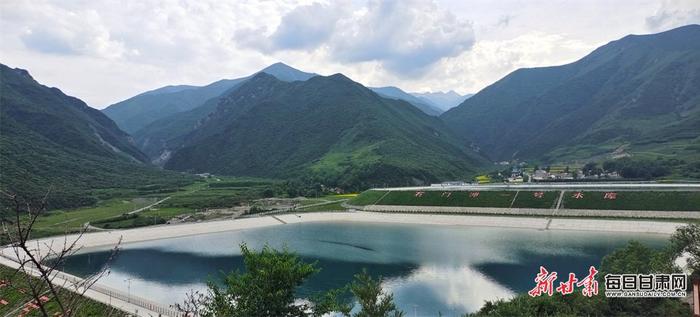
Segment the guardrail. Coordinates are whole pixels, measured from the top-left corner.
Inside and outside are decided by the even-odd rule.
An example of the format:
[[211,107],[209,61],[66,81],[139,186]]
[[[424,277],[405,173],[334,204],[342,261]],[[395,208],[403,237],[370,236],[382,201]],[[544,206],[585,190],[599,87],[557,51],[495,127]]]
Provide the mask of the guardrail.
[[[183,317],[187,317],[186,314],[166,306],[135,295],[127,294],[122,291],[110,287],[97,284],[93,284],[88,289],[102,294],[112,298],[120,300],[159,314],[158,316]],[[61,285],[58,283],[55,284],[70,291],[74,291],[77,289],[84,292],[85,288],[79,288],[80,283],[84,281],[82,278],[60,271],[53,271],[53,278],[58,278],[66,282],[71,285]],[[4,258],[19,266],[16,260],[4,254],[0,253],[0,257]],[[36,277],[39,274],[35,268],[29,268],[27,271]]]
[[[90,290],[95,291],[116,299],[135,305],[157,313],[161,316],[181,317],[185,317],[185,314],[169,307],[163,306],[162,304],[151,301],[141,297],[129,294],[126,294],[122,291],[110,287],[97,284],[94,284],[88,288]],[[73,286],[77,285],[84,280],[83,279],[60,271],[56,271],[56,275],[60,278],[73,284]]]

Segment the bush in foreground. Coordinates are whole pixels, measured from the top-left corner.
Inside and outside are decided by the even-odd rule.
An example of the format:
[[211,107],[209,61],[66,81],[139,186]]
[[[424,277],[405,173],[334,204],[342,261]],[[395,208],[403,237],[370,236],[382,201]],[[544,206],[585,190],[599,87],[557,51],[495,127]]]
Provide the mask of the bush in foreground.
[[404,313],[397,310],[393,300],[393,295],[384,293],[381,287],[381,281],[371,278],[366,272],[356,275],[355,280],[348,286],[322,293],[302,301],[296,294],[296,289],[319,270],[314,263],[305,263],[295,254],[286,250],[276,250],[268,246],[257,252],[242,244],[241,248],[246,272],[234,271],[225,276],[224,287],[213,281],[208,283],[208,294],[193,293],[188,295],[184,303],[174,306],[179,310],[189,315],[197,316],[262,317],[310,317],[323,316],[333,312],[347,316],[351,316],[352,305],[349,301],[341,299],[348,290],[360,303],[359,311],[352,315],[356,317],[401,317]]

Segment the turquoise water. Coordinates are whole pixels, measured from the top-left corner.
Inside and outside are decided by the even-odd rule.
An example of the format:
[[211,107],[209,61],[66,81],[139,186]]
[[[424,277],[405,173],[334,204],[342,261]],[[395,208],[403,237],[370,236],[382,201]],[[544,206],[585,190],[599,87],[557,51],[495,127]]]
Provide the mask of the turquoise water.
[[[324,223],[289,224],[265,228],[176,238],[123,245],[120,253],[111,266],[110,274],[102,278],[100,283],[127,291],[130,280],[130,293],[168,304],[180,301],[189,290],[204,290],[206,280],[220,278],[220,272],[227,272],[242,267],[239,245],[243,242],[256,249],[266,244],[280,248],[285,246],[310,261],[317,261],[322,270],[299,290],[303,297],[322,290],[340,287],[351,281],[353,275],[366,268],[371,275],[384,276],[384,288],[394,294],[397,305],[411,316],[433,316],[440,312],[447,317],[477,310],[485,301],[508,297],[535,287],[533,280],[541,264],[562,276],[570,272],[585,276],[590,265],[598,266],[604,255],[632,240],[656,247],[662,246],[668,238],[660,235],[494,228],[418,225],[350,223]],[[84,275],[95,271],[107,258],[107,251],[93,251],[70,257],[64,270],[77,275]]]

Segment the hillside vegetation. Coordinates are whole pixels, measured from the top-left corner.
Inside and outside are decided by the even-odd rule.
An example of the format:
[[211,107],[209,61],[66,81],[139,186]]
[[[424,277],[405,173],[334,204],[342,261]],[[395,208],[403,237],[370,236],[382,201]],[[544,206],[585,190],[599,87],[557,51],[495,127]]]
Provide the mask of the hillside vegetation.
[[[158,125],[170,122],[162,119],[169,118],[179,113],[186,112],[198,108],[211,99],[221,95],[252,77],[253,75],[235,79],[223,79],[204,86],[192,86],[184,85],[164,87],[143,93],[105,108],[102,112],[115,121],[120,128],[133,135],[147,135],[146,132],[138,132],[143,129],[157,129]],[[288,81],[305,80],[317,74],[301,72],[282,63],[275,63],[260,71],[276,76],[278,79]],[[196,119],[206,116],[207,112]]]
[[[141,113],[137,116],[148,118],[149,122],[141,125],[133,130],[132,134],[138,147],[157,165],[163,165],[169,157],[170,153],[183,142],[183,137],[199,127],[208,116],[215,112],[222,98],[232,93],[254,75],[233,80],[222,80],[205,87],[195,87],[192,94],[196,93],[199,97],[195,100],[188,102],[186,107],[173,107],[168,104],[170,99],[185,100],[175,93],[150,97],[154,100],[144,100],[136,105],[128,102],[139,98],[135,97],[104,110],[106,114],[119,123],[122,119],[123,115],[114,113],[110,108],[117,108],[130,113]],[[303,81],[317,75],[298,70],[282,63],[276,63],[256,72],[269,74],[283,81]],[[167,107],[169,109],[158,111],[163,107]]]
[[36,82],[27,71],[0,65],[0,117],[2,121],[0,125],[0,188],[4,191],[32,198],[41,197],[50,189],[49,203],[51,207],[73,207],[95,203],[98,198],[110,194],[99,189],[116,188],[135,188],[149,184],[159,184],[167,187],[190,182],[190,178],[176,173],[160,171],[143,163],[148,158],[133,145],[129,136],[118,128],[110,119],[78,99],[64,94],[58,89],[44,86]]
[[691,162],[700,159],[700,25],[690,25],[658,34],[646,35],[630,35],[601,47],[576,62],[561,66],[520,69],[513,72],[442,115],[443,120],[463,137],[478,146],[488,157],[498,161],[516,159],[551,161],[572,161],[630,155],[646,158],[667,157]]
[[185,137],[181,147],[175,150],[165,168],[183,171],[280,178],[311,178],[323,183],[355,190],[383,184],[405,185],[448,179],[464,179],[473,174],[476,168],[485,161],[465,148],[443,125],[439,119],[428,116],[403,101],[382,98],[372,91],[340,74],[327,77],[317,76],[306,81],[284,82],[262,72],[221,99],[216,110],[196,129]]

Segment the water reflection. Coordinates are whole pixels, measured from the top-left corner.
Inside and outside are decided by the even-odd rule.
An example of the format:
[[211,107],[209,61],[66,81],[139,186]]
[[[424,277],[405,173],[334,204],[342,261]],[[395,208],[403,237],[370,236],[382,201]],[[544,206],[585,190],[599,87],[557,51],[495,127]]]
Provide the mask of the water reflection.
[[[109,286],[125,289],[125,279],[132,278],[132,293],[168,304],[181,300],[190,289],[204,289],[207,279],[219,280],[222,273],[242,268],[243,263],[238,245],[243,242],[256,249],[268,244],[277,248],[287,247],[309,261],[316,261],[323,270],[300,288],[300,295],[307,296],[319,291],[343,286],[364,268],[372,275],[385,277],[385,287],[393,293],[399,307],[411,314],[434,315],[439,311],[446,314],[470,312],[479,308],[484,301],[508,297],[531,288],[532,280],[540,265],[545,265],[552,270],[584,274],[589,265],[598,265],[602,256],[633,238],[651,246],[661,246],[665,240],[664,236],[582,232],[562,232],[516,229],[346,223],[315,223],[290,225],[145,242],[126,245],[111,267],[111,273],[100,281]],[[108,257],[107,251],[95,251],[77,255],[69,259],[65,270],[78,275],[84,275],[96,271]]]

